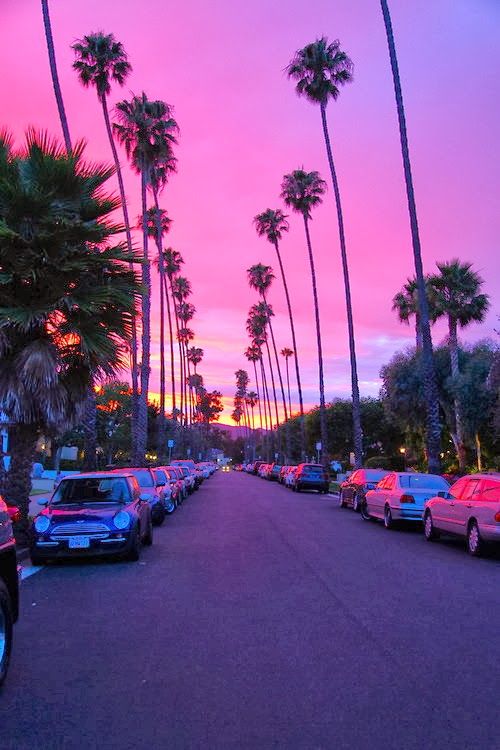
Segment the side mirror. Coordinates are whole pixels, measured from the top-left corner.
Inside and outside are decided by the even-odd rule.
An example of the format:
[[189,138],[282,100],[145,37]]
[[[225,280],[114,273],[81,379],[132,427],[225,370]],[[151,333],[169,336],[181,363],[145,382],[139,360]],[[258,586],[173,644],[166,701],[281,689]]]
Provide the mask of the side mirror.
[[141,501],[145,501],[149,502],[151,498],[151,497],[148,493],[142,492],[141,494],[140,492],[139,498]]
[[161,480],[156,482],[156,487],[163,487],[165,486],[165,482]]
[[47,506],[49,502],[49,498],[45,497],[40,497],[42,498],[38,498],[36,502],[38,506],[45,507]]

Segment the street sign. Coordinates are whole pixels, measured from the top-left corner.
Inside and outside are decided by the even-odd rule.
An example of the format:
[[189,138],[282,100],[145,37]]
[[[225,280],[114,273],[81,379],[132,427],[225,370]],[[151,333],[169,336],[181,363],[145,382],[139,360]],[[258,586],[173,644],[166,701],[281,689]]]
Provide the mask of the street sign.
[[350,452],[350,456],[349,461],[351,466],[354,466],[355,464],[355,456],[354,452]]
[[277,451],[275,454],[275,460],[277,460],[279,456],[279,454]]
[[316,449],[317,451],[321,451],[322,449],[322,443],[323,442],[320,441],[316,442]]
[[175,443],[176,442],[172,439],[169,439],[167,442],[167,447],[169,448],[173,448]]

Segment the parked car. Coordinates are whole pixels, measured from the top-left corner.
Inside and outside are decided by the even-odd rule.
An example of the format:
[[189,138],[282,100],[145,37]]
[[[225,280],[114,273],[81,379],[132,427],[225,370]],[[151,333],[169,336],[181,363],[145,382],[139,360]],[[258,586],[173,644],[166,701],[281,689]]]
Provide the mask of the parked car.
[[161,469],[165,474],[171,490],[172,494],[172,499],[175,505],[175,509],[182,502],[183,482],[179,477],[173,467],[166,466],[162,466]]
[[265,462],[261,460],[257,460],[253,463],[251,471],[254,475],[258,475],[259,470],[260,466],[264,464]]
[[152,468],[137,468],[136,467],[124,469],[115,469],[112,471],[121,473],[125,471],[134,475],[137,480],[142,492],[148,499],[151,509],[153,526],[161,526],[165,520],[166,514],[165,503],[163,498],[165,485],[157,480]]
[[98,472],[64,477],[50,499],[42,498],[37,502],[45,508],[35,519],[32,526],[32,540],[30,552],[33,565],[38,565],[55,558],[103,555],[119,556],[132,561],[138,560],[142,544],[151,545],[153,541],[152,517],[148,494],[142,492],[135,475],[131,473]]
[[14,625],[18,618],[19,612],[19,588],[15,542],[8,507],[0,496],[0,687],[3,683],[7,674],[12,649]]
[[181,503],[187,498],[188,494],[188,483],[182,468],[178,466],[169,465],[164,467],[169,473],[170,476],[174,475],[179,483],[180,489],[179,503]]
[[320,493],[328,493],[329,489],[329,477],[325,468],[321,464],[306,463],[302,463],[298,465],[294,474],[292,489],[295,492],[299,492],[302,490],[316,490]]
[[159,492],[160,497],[163,503],[166,514],[170,514],[174,512],[176,508],[175,493],[171,485],[169,476],[163,468],[159,467],[152,468],[155,480],[155,484]]
[[279,478],[282,466],[278,464],[275,463],[270,466],[270,469],[266,478],[271,481],[279,481]]
[[352,507],[355,512],[359,512],[367,491],[375,488],[378,483],[389,472],[381,469],[361,468],[353,472],[345,481],[341,483],[339,492],[340,502],[340,507]]
[[187,480],[188,493],[191,493],[199,487],[202,481],[201,476],[196,471],[196,467],[194,461],[191,459],[178,459],[171,462],[173,466],[179,467],[182,471]]
[[439,491],[447,491],[449,486],[445,479],[440,475],[412,472],[390,472],[381,480],[373,490],[366,492],[365,499],[361,507],[361,514],[364,520],[375,518],[381,519],[387,529],[394,528],[399,521],[421,523],[424,506],[425,502]]
[[296,466],[291,466],[287,472],[284,479],[284,484],[286,488],[292,489],[295,483],[295,474],[298,467]]
[[438,538],[441,533],[456,535],[466,539],[468,552],[474,556],[480,556],[489,544],[500,544],[500,473],[493,474],[477,474],[463,477],[457,481],[446,491],[441,491],[425,503],[423,518],[425,538],[430,541]]

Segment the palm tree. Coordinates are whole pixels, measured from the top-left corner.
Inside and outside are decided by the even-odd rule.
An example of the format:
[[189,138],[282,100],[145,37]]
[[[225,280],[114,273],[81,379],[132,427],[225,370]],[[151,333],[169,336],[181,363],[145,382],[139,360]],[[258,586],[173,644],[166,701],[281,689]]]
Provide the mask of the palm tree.
[[260,361],[261,357],[261,352],[258,346],[254,344],[246,349],[244,353],[245,357],[253,364],[254,370],[255,379],[257,391],[257,402],[259,409],[259,420],[260,428],[263,429],[263,424],[261,406],[261,401],[258,377],[257,376],[257,370],[256,363]]
[[309,222],[311,218],[311,209],[322,203],[322,197],[326,189],[326,184],[317,171],[307,173],[302,168],[284,176],[281,188],[281,196],[284,202],[303,217],[305,232],[310,264],[316,326],[319,374],[320,417],[321,453],[321,460],[323,461],[327,449],[327,436],[322,347],[321,337],[319,307],[314,260],[309,228]]
[[124,230],[110,219],[120,203],[105,193],[105,185],[114,172],[112,168],[84,162],[84,143],[77,143],[70,153],[46,135],[28,131],[25,149],[14,153],[9,135],[0,136],[0,300],[0,401],[3,410],[14,424],[10,432],[12,461],[4,490],[7,500],[20,506],[26,531],[32,466],[36,440],[40,432],[59,434],[79,422],[88,392],[100,379],[114,376],[123,363],[131,332],[134,305],[140,291],[135,274],[124,265],[136,260],[123,244],[109,245],[110,240]]
[[281,451],[281,441],[280,434],[278,430],[279,426],[279,422],[278,401],[276,391],[275,381],[270,350],[267,334],[267,330],[271,316],[274,315],[272,308],[267,302],[261,302],[252,306],[250,313],[254,320],[254,324],[261,333],[262,343],[266,349],[273,395],[278,443],[278,450]]
[[171,298],[174,309],[176,328],[176,333],[178,334],[179,327],[177,314],[176,301],[173,288],[174,279],[179,272],[184,262],[181,253],[170,247],[163,251],[164,268],[166,276],[168,280],[168,289],[167,282],[165,278],[165,296],[167,301],[167,305],[169,324],[169,333],[171,344],[171,366],[172,388],[173,410],[174,420],[178,419],[177,418],[175,376],[175,368],[174,361],[172,319],[171,315],[170,300]]
[[191,283],[186,277],[181,276],[177,276],[172,279],[172,293],[174,300],[177,331],[177,337],[179,349],[180,377],[181,388],[180,397],[181,423],[187,424],[187,408],[186,383],[187,372],[184,348],[184,340],[181,331],[182,328],[179,313],[179,305],[186,301],[192,292]]
[[42,0],[42,12],[51,73],[53,86],[66,149],[68,153],[72,150],[72,146],[71,141],[68,123],[67,119],[58,76],[55,52],[49,11],[48,0]]
[[281,354],[285,359],[286,365],[287,385],[289,405],[289,413],[291,417],[292,411],[291,400],[290,389],[289,368],[288,361],[290,357],[294,356],[294,351],[287,347],[286,347],[281,350]]
[[381,0],[381,5],[387,37],[395,93],[408,204],[418,295],[420,322],[422,337],[422,353],[424,373],[424,384],[427,408],[426,441],[426,449],[429,473],[440,473],[440,463],[441,431],[437,382],[434,362],[428,305],[422,259],[416,207],[412,176],[403,99],[391,19],[387,0]]
[[[119,141],[123,144],[135,170],[141,177],[141,212],[143,219],[143,250],[142,281],[144,289],[142,299],[142,323],[140,376],[141,390],[138,408],[136,449],[132,461],[137,465],[143,465],[145,458],[148,419],[147,405],[150,371],[150,330],[151,288],[147,217],[147,188],[152,188],[156,209],[158,210],[158,193],[161,186],[165,183],[168,173],[175,169],[175,160],[172,153],[172,147],[176,140],[177,124],[173,118],[170,106],[161,100],[149,101],[144,92],[139,96],[134,96],[131,101],[122,101],[115,106],[119,122],[113,124],[114,131]],[[162,231],[158,230],[158,239]]]
[[[293,345],[295,353],[295,364],[297,384],[299,399],[300,416],[301,438],[301,455],[303,458],[305,451],[305,423],[301,382],[294,323],[291,302],[283,264],[279,247],[283,232],[288,231],[289,227],[287,217],[281,209],[268,209],[254,217],[254,225],[259,236],[266,236],[268,240],[274,246],[278,259],[287,305]],[[288,382],[289,402],[290,398],[289,380]],[[288,360],[287,362],[287,379],[288,377]]]
[[350,284],[341,197],[333,157],[326,115],[327,105],[330,99],[336,100],[340,94],[340,87],[352,81],[353,62],[341,48],[338,39],[329,44],[326,37],[323,37],[297,51],[287,70],[288,76],[297,81],[296,90],[298,95],[305,95],[308,100],[320,106],[323,131],[336,204],[345,292],[350,356],[353,417],[353,442],[355,461],[355,468],[360,468],[363,460],[361,414],[355,345],[355,339]]
[[[101,31],[84,36],[72,45],[76,58],[72,67],[77,71],[80,82],[85,87],[93,86],[96,90],[97,96],[102,108],[105,125],[116,171],[123,214],[126,237],[129,253],[132,253],[132,246],[131,227],[121,167],[113,135],[108,108],[108,99],[111,89],[111,80],[123,87],[132,69],[122,44],[115,39],[113,34],[105,34]],[[135,423],[137,416],[138,381],[137,334],[136,322],[134,317],[131,344],[132,417],[132,440],[135,435]]]
[[[448,325],[451,373],[454,384],[458,385],[460,373],[459,364],[458,326],[464,328],[472,322],[482,322],[490,306],[489,297],[480,291],[483,281],[477,272],[472,270],[472,263],[466,262],[462,263],[459,259],[453,259],[449,262],[437,263],[439,274],[432,275],[429,280],[429,286],[433,290],[436,308],[436,317],[446,316]],[[465,472],[466,456],[461,404],[455,395],[454,403],[456,430],[454,441],[456,446],[460,472]]]
[[[422,350],[422,339],[418,298],[418,286],[415,278],[408,278],[401,291],[394,296],[393,301],[392,310],[397,312],[400,321],[409,324],[411,316],[415,315],[416,350]],[[436,318],[435,304],[433,300],[433,291],[428,282],[428,276],[425,280],[426,287],[426,291],[431,321],[434,322]]]
[[[263,264],[259,263],[247,268],[247,276],[250,287],[255,289],[262,297],[264,303],[267,304],[267,292],[271,285],[275,277],[272,268]],[[271,311],[268,322],[278,375],[282,397],[284,416],[286,422],[288,419],[288,413],[284,390],[283,382],[276,343],[271,318],[273,313]]]

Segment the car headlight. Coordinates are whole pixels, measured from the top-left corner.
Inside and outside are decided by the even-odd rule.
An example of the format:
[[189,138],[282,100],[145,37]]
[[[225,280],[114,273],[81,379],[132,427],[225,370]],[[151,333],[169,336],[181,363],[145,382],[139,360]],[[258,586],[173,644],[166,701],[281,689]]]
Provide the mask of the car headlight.
[[39,515],[36,519],[34,524],[35,530],[39,533],[43,533],[47,531],[50,526],[50,520],[48,516],[44,515]]
[[127,528],[130,524],[131,519],[129,514],[125,511],[120,511],[114,516],[113,521],[114,525],[119,529],[123,529]]

